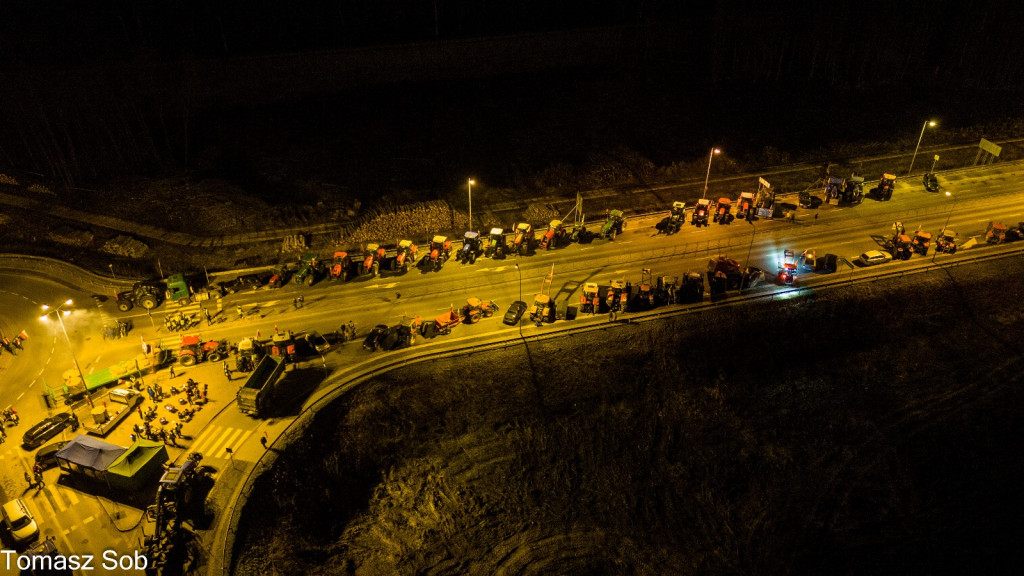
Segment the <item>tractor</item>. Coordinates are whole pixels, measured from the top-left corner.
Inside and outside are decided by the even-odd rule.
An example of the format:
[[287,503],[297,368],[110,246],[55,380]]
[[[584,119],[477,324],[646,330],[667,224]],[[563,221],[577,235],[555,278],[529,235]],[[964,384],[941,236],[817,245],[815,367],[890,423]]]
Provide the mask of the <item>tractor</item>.
[[631,285],[623,280],[612,280],[609,288],[605,296],[605,303],[610,313],[626,312],[628,308],[628,302],[631,290]]
[[438,335],[446,335],[450,333],[452,328],[461,323],[462,319],[458,312],[451,308],[448,312],[440,314],[432,321],[423,322],[420,327],[420,334],[428,339]]
[[428,266],[435,270],[440,270],[443,266],[444,262],[448,260],[451,254],[451,242],[445,236],[435,235],[432,239],[429,245],[429,253],[424,256],[420,263],[421,266]]
[[986,231],[985,239],[987,243],[994,244],[998,244],[1004,242],[1006,239],[1007,228],[1002,222],[990,221]]
[[516,225],[514,238],[511,248],[511,252],[520,255],[525,255],[533,250],[534,236],[532,225],[524,222]]
[[275,333],[272,339],[270,352],[272,356],[283,357],[286,362],[294,362],[296,358],[296,347],[293,332],[289,331]]
[[723,197],[719,199],[716,205],[713,220],[714,221],[720,224],[729,224],[733,221],[733,216],[731,213],[731,200]]
[[911,238],[905,232],[905,228],[902,222],[898,221],[893,224],[893,237],[885,242],[884,250],[892,254],[894,260],[909,260],[914,251]]
[[891,199],[893,193],[896,180],[896,175],[885,173],[880,179],[878,186],[874,191],[874,194],[877,199],[883,201],[887,201]]
[[391,270],[396,271],[407,272],[409,267],[410,263],[415,261],[415,254],[418,248],[409,240],[401,240],[398,244],[396,257],[391,262]]
[[385,255],[385,249],[375,243],[371,243],[366,245],[364,252],[363,259],[357,270],[359,275],[371,274],[373,276],[377,276],[381,263]]
[[230,352],[230,348],[226,341],[217,341],[213,340],[209,341],[201,342],[199,336],[182,336],[181,344],[178,354],[178,360],[181,365],[186,366],[191,366],[204,361],[217,362],[227,358]]
[[489,233],[484,251],[484,256],[492,258],[502,258],[506,255],[505,236],[502,228],[492,228]]
[[844,189],[839,199],[841,205],[855,205],[861,203],[863,196],[863,186],[864,178],[858,176],[852,175],[844,181]]
[[404,317],[397,326],[395,331],[398,340],[397,345],[398,348],[413,346],[415,342],[416,333],[421,331],[422,327],[421,317],[417,316],[413,318]]
[[838,205],[843,186],[843,182],[842,178],[831,176],[827,176],[824,180],[824,187],[823,194],[825,197],[825,203],[830,203],[834,198]]
[[259,341],[251,338],[245,338],[239,341],[235,358],[235,370],[241,372],[249,372],[253,371],[265,353],[263,346]]
[[954,254],[957,249],[956,240],[957,236],[957,232],[947,229],[943,229],[937,237],[936,240],[936,253],[943,253]]
[[679,284],[678,278],[674,276],[663,276],[657,278],[654,296],[656,306],[675,304],[678,292]]
[[669,235],[679,232],[680,229],[685,220],[685,202],[674,201],[669,216],[662,219],[655,227],[659,232],[663,232]]
[[701,274],[693,272],[687,272],[681,278],[681,283],[676,293],[676,300],[680,303],[688,304],[689,303],[698,303],[703,300],[704,288],[704,279]]
[[568,233],[561,220],[556,219],[549,222],[549,228],[542,237],[540,244],[540,249],[549,250],[557,247],[558,245],[566,243]]
[[737,217],[743,219],[751,219],[751,217],[755,215],[754,202],[754,197],[753,193],[747,192],[741,192],[739,197],[736,203]]
[[699,199],[691,217],[691,224],[698,227],[708,225],[709,214],[711,210],[710,200],[706,199]]
[[911,243],[912,251],[922,256],[927,256],[931,243],[931,234],[918,229]]
[[464,320],[468,324],[474,324],[483,318],[491,318],[498,309],[498,305],[492,301],[483,302],[478,298],[473,297],[468,299],[466,304],[462,309],[461,314]]
[[278,264],[274,268],[266,286],[270,289],[276,289],[281,288],[288,278],[288,266],[285,264]]
[[655,301],[653,281],[651,269],[643,268],[641,274],[641,281],[637,289],[637,293],[630,298],[629,305],[630,310],[648,310],[654,308]]
[[155,283],[145,282],[138,282],[129,290],[123,291],[115,293],[115,299],[119,310],[123,312],[127,312],[137,305],[147,310],[151,310],[157,307],[161,302],[164,295],[164,291],[161,286]]
[[584,313],[596,314],[599,310],[600,306],[599,294],[599,287],[597,283],[592,282],[588,282],[584,284],[580,301],[580,310]]
[[476,259],[484,253],[479,232],[467,231],[464,235],[464,239],[463,244],[457,255],[459,261],[463,263],[474,264]]
[[293,277],[294,284],[304,284],[308,286],[312,286],[326,274],[326,269],[322,261],[316,253],[305,253],[300,259],[298,269]]
[[333,256],[333,261],[329,273],[329,279],[333,281],[338,280],[344,282],[348,280],[349,273],[351,269],[352,262],[350,257],[346,251],[336,251]]
[[530,318],[534,323],[547,322],[555,322],[556,312],[554,303],[548,294],[537,294],[529,310]]
[[617,209],[608,211],[606,220],[598,234],[599,237],[614,240],[617,235],[621,234],[626,225],[623,212]]
[[728,290],[740,289],[742,285],[743,275],[740,269],[738,262],[723,255],[720,255],[715,258],[710,260],[707,269],[707,275],[712,299],[716,299],[724,296]]

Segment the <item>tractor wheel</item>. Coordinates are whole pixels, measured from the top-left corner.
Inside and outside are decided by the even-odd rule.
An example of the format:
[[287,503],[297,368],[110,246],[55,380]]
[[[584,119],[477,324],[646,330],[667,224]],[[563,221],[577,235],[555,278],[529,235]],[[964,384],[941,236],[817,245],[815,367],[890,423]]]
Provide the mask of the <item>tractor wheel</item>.
[[949,249],[948,252],[950,255],[955,254],[957,248],[954,246]]
[[609,235],[609,239],[611,240],[615,240],[616,236],[616,229],[614,228],[612,228]]
[[470,264],[475,264],[476,258],[477,257],[475,252],[471,252],[469,256],[468,260]]
[[140,299],[139,303],[144,309],[150,310],[156,308],[158,304],[156,297],[152,295],[145,295]]
[[191,366],[197,364],[197,359],[195,355],[190,353],[186,353],[179,357],[179,363],[184,366]]
[[374,262],[372,266],[372,276],[375,277],[378,275],[379,269],[379,264],[378,262]]
[[316,278],[312,273],[305,278],[305,284],[308,286],[312,286],[315,282]]
[[207,356],[207,360],[212,363],[218,362],[222,360],[223,359],[221,355],[217,352],[212,352]]
[[126,300],[118,301],[117,308],[122,312],[127,312],[133,308],[132,302]]

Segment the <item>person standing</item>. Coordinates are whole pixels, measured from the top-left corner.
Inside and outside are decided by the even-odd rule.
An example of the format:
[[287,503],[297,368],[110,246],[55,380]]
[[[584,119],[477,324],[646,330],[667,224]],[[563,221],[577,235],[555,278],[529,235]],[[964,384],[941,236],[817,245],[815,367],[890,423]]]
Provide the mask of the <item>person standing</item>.
[[239,320],[243,319],[244,315],[244,312],[241,306],[237,306],[237,312]]
[[268,448],[268,440],[269,440],[267,432],[264,432],[260,439],[260,442],[262,446],[265,450]]
[[170,376],[171,380],[172,379],[176,378],[176,372],[175,374],[174,364],[172,363],[169,370]]
[[224,361],[223,364],[223,370],[226,378],[229,383],[232,379],[232,374],[227,362],[228,361]]

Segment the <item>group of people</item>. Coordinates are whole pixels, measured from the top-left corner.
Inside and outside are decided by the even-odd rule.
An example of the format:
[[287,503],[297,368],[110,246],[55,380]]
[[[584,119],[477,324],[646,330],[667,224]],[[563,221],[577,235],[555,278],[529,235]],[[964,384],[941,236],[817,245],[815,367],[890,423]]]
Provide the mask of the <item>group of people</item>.
[[40,490],[46,485],[43,476],[43,467],[39,464],[34,464],[31,477],[28,472],[25,472],[25,479],[30,488],[35,487]]
[[140,437],[148,439],[152,441],[157,441],[174,446],[178,446],[177,440],[183,436],[182,431],[183,424],[180,421],[172,423],[169,430],[162,426],[152,426],[149,421],[145,421],[141,424],[134,424],[131,439],[133,442]]

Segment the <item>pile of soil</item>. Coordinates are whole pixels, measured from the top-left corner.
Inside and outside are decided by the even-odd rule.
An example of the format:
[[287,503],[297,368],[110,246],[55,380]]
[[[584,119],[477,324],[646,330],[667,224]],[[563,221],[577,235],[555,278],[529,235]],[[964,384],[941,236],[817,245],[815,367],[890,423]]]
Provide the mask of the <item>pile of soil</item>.
[[413,366],[362,385],[316,416],[306,436],[293,444],[257,482],[237,538],[235,574],[297,573],[758,574],[1006,573],[1020,542],[1021,418],[1024,313],[1023,262],[1010,260],[828,291],[800,299],[717,309],[676,319],[611,328],[594,333]]

